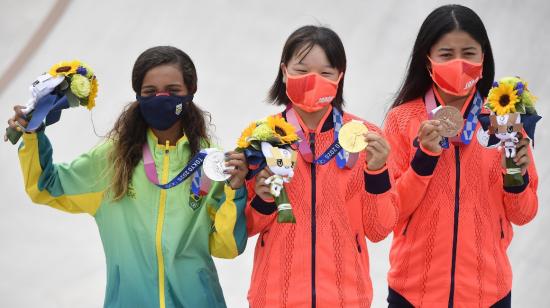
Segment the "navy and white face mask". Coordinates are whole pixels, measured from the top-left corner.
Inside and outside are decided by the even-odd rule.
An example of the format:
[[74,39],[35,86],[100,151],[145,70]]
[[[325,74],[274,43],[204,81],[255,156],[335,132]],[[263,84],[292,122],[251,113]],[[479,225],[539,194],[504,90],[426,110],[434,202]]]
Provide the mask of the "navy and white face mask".
[[181,119],[185,111],[186,106],[194,99],[192,94],[184,96],[171,95],[167,93],[163,92],[162,93],[158,93],[154,96],[142,96],[136,95],[136,98],[139,103],[140,111],[145,120],[150,127],[159,130],[166,130],[171,127],[180,119]]

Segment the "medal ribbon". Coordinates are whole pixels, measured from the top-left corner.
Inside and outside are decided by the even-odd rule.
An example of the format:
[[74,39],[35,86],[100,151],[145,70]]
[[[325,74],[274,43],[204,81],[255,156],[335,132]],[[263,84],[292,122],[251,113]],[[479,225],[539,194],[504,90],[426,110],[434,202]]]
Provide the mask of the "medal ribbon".
[[201,187],[201,175],[202,173],[200,169],[208,152],[207,150],[202,150],[194,156],[178,175],[166,184],[160,184],[158,178],[155,162],[152,155],[149,147],[147,143],[145,143],[142,148],[145,173],[150,182],[162,189],[169,189],[182,183],[194,173],[194,177],[191,184],[191,189],[193,194],[197,199],[200,195]]
[[306,138],[297,116],[296,112],[292,108],[288,108],[286,112],[286,116],[289,123],[295,127],[297,135],[301,139],[298,143],[298,150],[306,162],[323,165],[329,162],[332,158],[336,158],[337,166],[341,169],[347,168],[350,169],[355,165],[358,157],[358,153],[349,153],[342,148],[338,141],[338,135],[340,130],[343,125],[343,117],[340,111],[336,108],[332,109],[334,128],[334,141],[330,147],[318,158],[314,160],[314,156],[306,140]]
[[[476,91],[473,102],[460,135],[454,136],[456,137],[446,138],[444,137],[440,143],[443,148],[449,148],[449,140],[454,143],[462,143],[467,145],[472,141],[473,137],[478,120],[478,116],[481,112],[482,108],[483,99],[478,91]],[[426,93],[424,97],[425,104],[429,119],[433,117],[432,111],[437,108],[437,105],[433,88],[430,88]]]

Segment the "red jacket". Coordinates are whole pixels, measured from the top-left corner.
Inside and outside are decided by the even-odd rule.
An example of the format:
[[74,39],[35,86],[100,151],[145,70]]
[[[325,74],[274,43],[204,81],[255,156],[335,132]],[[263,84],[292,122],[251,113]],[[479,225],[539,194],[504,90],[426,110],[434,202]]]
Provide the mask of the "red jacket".
[[[363,152],[352,169],[339,169],[334,159],[325,165],[314,165],[307,163],[299,154],[292,181],[285,185],[296,219],[296,224],[277,223],[275,205],[264,202],[258,197],[253,197],[245,211],[249,236],[259,234],[255,250],[252,278],[248,297],[251,307],[311,307],[314,300],[317,307],[369,307],[372,299],[372,288],[369,273],[369,262],[365,236],[374,242],[384,239],[394,227],[397,219],[397,199],[392,189],[387,169],[377,174],[366,174],[364,170],[365,156]],[[332,117],[329,112],[315,133],[304,130],[308,139],[301,142],[313,142],[315,157],[319,156],[333,143],[334,133]],[[365,123],[371,131],[381,132],[373,124]],[[344,113],[344,123],[356,117]],[[253,191],[254,180],[251,180],[249,191]]]
[[538,179],[531,153],[531,163],[525,176],[526,186],[513,188],[504,188],[501,168],[502,153],[494,149],[484,149],[474,137],[470,144],[456,146],[452,144],[439,155],[428,153],[414,145],[420,123],[428,118],[424,101],[420,98],[391,109],[386,120],[384,130],[392,149],[388,165],[395,178],[396,189],[400,198],[400,218],[394,234],[390,257],[391,268],[388,275],[389,286],[416,307],[447,307],[451,303],[456,307],[488,307],[510,293],[512,284],[512,272],[506,252],[513,235],[512,223],[522,225],[532,220],[537,212],[538,201],[536,192]]

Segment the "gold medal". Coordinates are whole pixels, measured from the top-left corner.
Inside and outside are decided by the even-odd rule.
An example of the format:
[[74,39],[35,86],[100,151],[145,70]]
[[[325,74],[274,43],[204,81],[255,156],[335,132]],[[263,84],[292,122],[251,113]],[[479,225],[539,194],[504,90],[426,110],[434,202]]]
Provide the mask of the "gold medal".
[[339,130],[338,140],[343,149],[350,153],[357,153],[361,151],[366,148],[367,144],[365,140],[364,134],[368,133],[368,128],[361,122],[356,120],[352,120],[341,127],[340,132]]
[[442,127],[441,136],[446,138],[457,136],[461,131],[464,125],[464,120],[460,111],[456,108],[452,106],[440,106],[436,111],[433,117],[434,120],[439,120]]

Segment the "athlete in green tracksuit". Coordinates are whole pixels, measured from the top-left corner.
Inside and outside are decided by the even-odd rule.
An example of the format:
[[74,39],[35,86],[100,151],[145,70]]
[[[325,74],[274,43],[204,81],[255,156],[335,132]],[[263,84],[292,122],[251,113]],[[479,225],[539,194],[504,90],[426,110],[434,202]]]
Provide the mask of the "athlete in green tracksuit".
[[[113,163],[110,157],[118,139],[110,138],[68,164],[53,164],[51,144],[42,129],[37,132],[24,134],[19,150],[19,156],[27,193],[35,203],[45,204],[61,210],[73,213],[88,213],[94,217],[102,239],[107,262],[107,284],[104,307],[225,307],[225,302],[211,255],[223,258],[233,258],[243,252],[247,238],[244,214],[246,195],[245,184],[234,190],[229,184],[214,182],[204,197],[197,203],[190,202],[192,177],[169,189],[161,189],[147,178],[142,158],[136,165],[125,195],[116,201],[111,190],[113,171]],[[176,177],[188,163],[192,156],[191,133],[181,134],[173,145],[169,139],[161,141],[159,130],[152,127],[145,129],[145,141],[151,153],[160,183],[166,183]],[[171,55],[175,53],[181,63],[180,50],[165,47],[148,52]],[[168,66],[178,67],[179,62],[170,63],[168,56]],[[141,102],[134,102],[129,109],[136,108]],[[241,168],[240,172],[246,174],[247,168]]]

